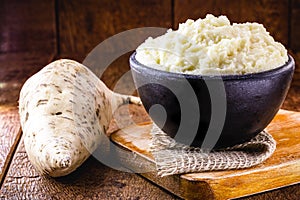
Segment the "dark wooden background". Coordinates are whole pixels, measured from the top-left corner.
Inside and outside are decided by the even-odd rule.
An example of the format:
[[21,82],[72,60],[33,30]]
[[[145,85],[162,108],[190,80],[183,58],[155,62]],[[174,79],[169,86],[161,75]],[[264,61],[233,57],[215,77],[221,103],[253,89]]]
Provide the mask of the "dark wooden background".
[[[0,117],[0,125],[4,127],[0,135],[1,146],[0,163],[1,174],[0,178],[1,184],[0,198],[17,199],[47,199],[51,197],[55,199],[68,199],[73,198],[82,199],[86,195],[91,198],[112,199],[172,199],[177,198],[136,175],[119,172],[104,166],[92,158],[87,161],[74,175],[58,181],[39,176],[29,163],[23,146],[22,135],[18,128],[17,102],[20,89],[26,79],[47,64],[57,58],[71,58],[81,62],[91,50],[102,41],[120,32],[139,27],[154,27],[177,28],[178,23],[184,22],[189,18],[193,19],[202,18],[208,13],[219,15],[227,15],[232,22],[238,22],[255,21],[263,24],[274,38],[285,45],[299,63],[300,51],[300,29],[299,25],[300,13],[300,0],[193,0],[127,0],[121,1],[98,0],[0,0],[0,114],[6,113],[5,117]],[[128,53],[111,64],[111,70],[102,80],[111,88],[121,75],[129,69],[128,62]],[[251,197],[248,199],[296,199],[299,194],[299,187],[297,185]],[[297,67],[294,84],[285,103],[283,108],[300,111],[299,88],[299,67]],[[84,170],[89,167],[89,171]]]
[[[71,58],[81,62],[91,50],[104,40],[120,32],[139,27],[154,27],[177,28],[178,24],[184,22],[189,18],[194,19],[205,17],[208,12],[216,15],[226,15],[233,22],[257,22],[262,23],[276,40],[282,43],[288,48],[290,53],[296,54],[300,53],[300,27],[298,21],[300,17],[300,0],[257,0],[253,1],[243,0],[163,0],[126,0],[122,1],[98,0],[62,0],[50,1],[26,0],[22,1],[14,0],[0,0],[0,60],[2,64],[0,71],[0,79],[12,82],[16,79],[20,84],[20,78],[24,80],[50,61],[57,58]],[[113,72],[109,72],[103,79],[111,88],[123,72],[128,70],[128,54],[113,62],[111,66]],[[21,68],[12,68],[10,63],[17,60],[23,64]],[[16,102],[17,92],[11,101]],[[119,75],[114,71],[120,71]]]

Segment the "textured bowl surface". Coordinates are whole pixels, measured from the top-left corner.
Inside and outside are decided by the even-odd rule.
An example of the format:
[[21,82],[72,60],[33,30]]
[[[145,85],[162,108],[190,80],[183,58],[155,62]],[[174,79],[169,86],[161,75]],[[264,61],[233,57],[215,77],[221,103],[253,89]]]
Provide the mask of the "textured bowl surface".
[[[130,65],[134,81],[143,104],[153,120],[160,127],[169,135],[179,142],[194,146],[201,146],[207,148],[221,148],[231,146],[249,140],[255,136],[269,124],[280,108],[287,94],[292,78],[295,66],[294,59],[290,56],[288,62],[283,66],[267,71],[253,74],[239,75],[209,76],[193,75],[173,73],[159,70],[148,67],[138,62],[135,58],[136,53],[133,53],[130,58]],[[159,109],[153,109],[164,107],[164,112]]]

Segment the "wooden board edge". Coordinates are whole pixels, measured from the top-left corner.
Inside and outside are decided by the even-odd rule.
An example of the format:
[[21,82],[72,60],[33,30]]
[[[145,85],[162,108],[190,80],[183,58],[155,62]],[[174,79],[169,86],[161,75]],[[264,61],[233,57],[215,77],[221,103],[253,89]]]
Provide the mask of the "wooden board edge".
[[[226,199],[239,198],[251,195],[259,194],[265,192],[274,190],[293,185],[300,183],[300,163],[297,163],[297,167],[291,163],[292,164],[282,166],[278,168],[276,172],[272,173],[273,177],[266,182],[266,180],[269,178],[258,172],[249,174],[251,177],[247,178],[248,182],[241,184],[239,184],[241,180],[237,177],[231,177],[225,180],[207,181],[210,186],[214,192],[216,199]],[[298,167],[299,170],[295,173],[293,169]],[[282,177],[286,177],[283,180]],[[256,187],[252,186],[256,185]],[[234,188],[238,188],[238,190]]]

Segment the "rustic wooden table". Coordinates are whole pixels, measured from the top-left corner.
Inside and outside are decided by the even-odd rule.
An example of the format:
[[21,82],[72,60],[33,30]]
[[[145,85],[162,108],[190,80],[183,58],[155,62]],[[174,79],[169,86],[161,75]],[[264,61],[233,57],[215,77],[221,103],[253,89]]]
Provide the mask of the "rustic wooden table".
[[[102,164],[91,156],[77,171],[66,177],[55,179],[40,176],[29,162],[24,147],[17,109],[17,102],[20,89],[25,80],[48,63],[60,57],[68,57],[82,61],[87,52],[100,41],[114,33],[141,25],[140,19],[148,13],[159,16],[159,21],[157,17],[145,19],[143,26],[150,26],[154,20],[158,21],[155,26],[170,27],[172,21],[168,6],[169,2],[152,1],[150,9],[139,10],[143,5],[139,1],[116,3],[108,1],[103,1],[104,6],[96,6],[85,4],[85,10],[96,10],[97,15],[87,12],[83,21],[80,7],[83,1],[68,2],[64,1],[36,1],[32,0],[19,2],[15,1],[1,1],[0,10],[0,137],[1,144],[0,149],[0,176],[1,186],[0,199],[7,199],[143,199],[179,199],[176,196],[146,180],[137,174],[123,172],[112,169]],[[300,193],[300,185],[298,184],[251,196],[242,199],[299,199]],[[284,109],[300,111],[300,66],[298,66],[295,73],[291,89],[283,106]],[[104,10],[106,5],[110,5],[112,9],[117,9],[119,4],[131,14],[129,16],[121,12],[116,12],[120,21],[114,22],[114,26],[109,26],[96,28],[89,24],[96,20],[101,21],[102,17],[109,16],[109,11]],[[110,87],[117,80],[122,73],[128,70],[128,66],[124,66],[124,59],[129,59],[126,56],[114,64],[111,71],[107,72],[103,79]],[[130,21],[134,24],[128,27],[123,23],[133,15],[138,16]],[[296,62],[300,63],[300,54],[294,54]],[[281,31],[278,37],[283,38],[288,33]],[[106,31],[107,35],[100,34],[99,29]],[[112,23],[114,19],[108,18],[108,23]],[[147,116],[139,116],[141,121]],[[179,7],[175,2],[175,11]],[[71,20],[78,19],[78,24]],[[207,6],[213,10],[213,5]],[[65,11],[58,14],[61,9]],[[279,8],[271,8],[275,11]],[[279,24],[278,30],[282,30]],[[250,13],[255,11],[249,9]],[[96,39],[98,33],[100,37]]]

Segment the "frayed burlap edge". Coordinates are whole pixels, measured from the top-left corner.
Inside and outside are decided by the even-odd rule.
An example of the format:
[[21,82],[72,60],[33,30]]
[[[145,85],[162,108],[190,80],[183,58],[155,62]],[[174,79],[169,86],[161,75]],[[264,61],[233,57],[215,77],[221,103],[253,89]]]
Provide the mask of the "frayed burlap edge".
[[168,136],[154,124],[151,132],[152,136],[151,152],[154,157],[157,170],[159,176],[164,176],[187,173],[209,171],[224,170],[248,168],[260,164],[272,155],[276,148],[276,143],[272,136],[265,131],[263,131],[249,141],[235,146],[220,150],[206,151],[202,149],[193,147],[178,143],[175,140]]

